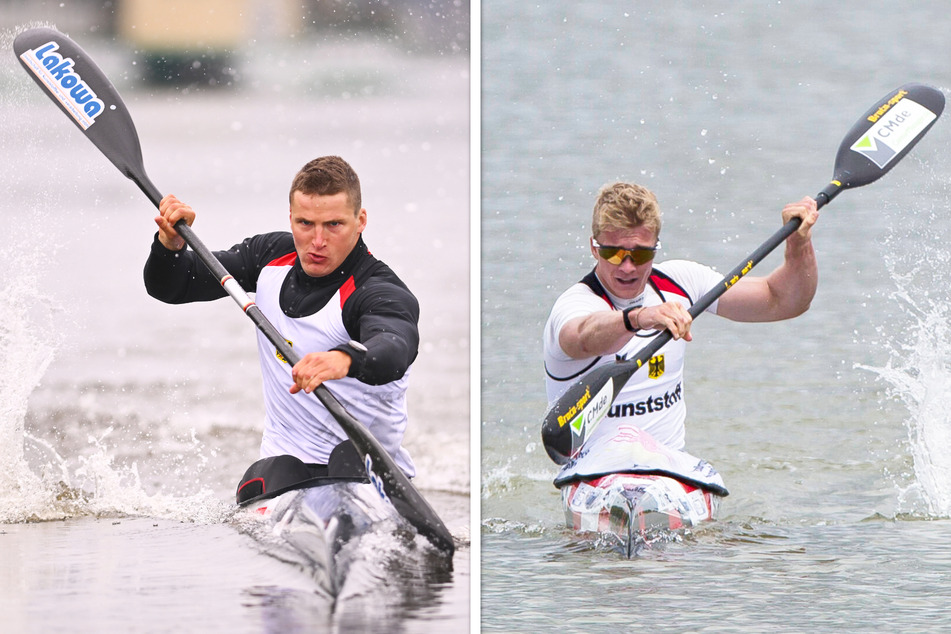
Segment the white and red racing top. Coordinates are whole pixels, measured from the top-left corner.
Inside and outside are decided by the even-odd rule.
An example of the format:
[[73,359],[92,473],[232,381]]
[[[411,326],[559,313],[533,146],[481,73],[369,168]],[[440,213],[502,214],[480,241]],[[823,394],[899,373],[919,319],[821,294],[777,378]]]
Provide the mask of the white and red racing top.
[[[300,266],[290,232],[278,232],[255,236],[215,255],[246,291],[255,293],[255,302],[268,319],[302,356],[311,351],[341,350],[353,358],[348,377],[326,383],[329,391],[372,433],[410,478],[415,472],[411,458],[401,444],[407,422],[406,390],[411,366],[417,355],[419,306],[415,297],[391,269],[371,255],[361,238],[338,270],[321,278],[309,277]],[[285,454],[294,455],[306,463],[326,464],[332,448],[347,438],[328,410],[311,394],[290,394],[291,368],[262,333],[258,333],[259,355],[263,377],[266,418],[261,447],[261,458]],[[172,304],[218,299],[228,294],[191,250],[167,251],[156,238],[144,270],[146,288],[153,297]],[[351,339],[367,348],[365,353],[348,346]]]
[[[672,260],[654,266],[644,293],[631,300],[620,299],[607,292],[594,271],[568,289],[556,300],[546,324],[543,336],[547,394],[550,403],[554,402],[572,382],[595,367],[615,362],[619,358],[631,358],[656,335],[656,331],[638,331],[617,354],[583,359],[571,359],[559,345],[559,333],[568,321],[594,312],[606,310],[622,310],[631,306],[652,306],[669,301],[677,301],[687,307],[722,280],[722,276],[707,266],[684,260]],[[621,427],[633,425],[671,449],[680,450],[684,448],[686,411],[683,382],[685,340],[671,340],[647,364],[631,377],[588,442],[600,437],[616,434]],[[715,313],[718,305],[715,301],[708,310]]]

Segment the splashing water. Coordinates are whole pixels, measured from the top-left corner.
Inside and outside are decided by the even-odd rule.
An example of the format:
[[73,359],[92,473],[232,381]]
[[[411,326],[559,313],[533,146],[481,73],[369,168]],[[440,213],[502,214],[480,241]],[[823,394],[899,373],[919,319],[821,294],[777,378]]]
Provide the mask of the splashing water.
[[[0,523],[52,520],[91,515],[140,515],[206,523],[221,521],[231,514],[230,506],[219,500],[208,489],[186,497],[156,493],[149,496],[144,489],[135,463],[124,465],[116,464],[106,440],[112,429],[88,440],[94,451],[78,458],[79,465],[71,470],[67,460],[60,456],[53,444],[26,431],[24,426],[30,395],[39,384],[55,355],[60,336],[54,318],[59,311],[51,301],[37,292],[36,278],[21,266],[6,261],[8,252],[0,252],[0,265],[11,275],[0,289]],[[27,443],[48,458],[36,471],[32,470],[25,451]]]
[[0,288],[0,468],[0,521],[12,521],[11,515],[43,516],[43,510],[50,507],[52,492],[29,468],[24,457],[24,423],[29,395],[39,382],[54,356],[54,347],[51,342],[42,341],[35,332],[51,332],[45,328],[35,328],[35,323],[29,317],[30,300],[40,300],[31,294],[32,278],[15,269],[4,266],[5,271],[12,274]]
[[917,270],[918,276],[900,271],[902,263],[885,260],[892,278],[899,285],[893,296],[907,318],[906,332],[888,339],[890,358],[885,367],[857,366],[876,374],[889,385],[888,396],[900,399],[909,412],[906,421],[909,449],[913,459],[915,481],[903,494],[903,498],[921,498],[930,517],[951,517],[951,298],[947,297],[948,280],[941,279],[948,275],[948,261],[951,255],[938,247],[925,248],[931,254],[920,258],[918,262],[927,262],[931,270]]
[[[40,293],[37,272],[41,270],[36,253],[31,256],[27,241],[14,239],[0,253],[0,267],[5,273],[0,290],[0,523],[41,521],[88,515],[136,514],[187,520],[204,517],[210,522],[225,511],[210,492],[203,492],[186,499],[161,494],[147,495],[139,478],[136,465],[116,465],[105,440],[112,430],[88,439],[95,451],[78,459],[79,465],[72,469],[52,443],[25,430],[29,397],[41,381],[62,342],[63,329],[56,318],[63,313],[54,300]],[[43,455],[46,464],[31,464],[26,451],[28,447]]]
[[[60,306],[53,291],[47,293],[41,280],[56,264],[56,238],[53,231],[39,232],[37,228],[50,225],[49,210],[67,207],[55,187],[41,188],[31,178],[29,166],[39,163],[37,153],[47,145],[30,136],[36,133],[22,123],[31,103],[43,98],[23,75],[13,55],[0,58],[0,110],[0,152],[15,159],[0,174],[2,189],[10,194],[7,204],[18,213],[6,219],[0,254],[0,523],[42,521],[92,515],[140,515],[201,522],[223,521],[231,511],[207,489],[187,497],[147,493],[139,480],[136,464],[114,464],[113,451],[103,442],[109,432],[88,440],[93,453],[78,457],[78,466],[63,458],[52,441],[26,429],[30,399],[65,342],[70,328],[61,322],[70,318],[67,310]],[[36,23],[0,32],[0,50],[11,51],[14,35],[27,27],[47,25]],[[45,134],[76,135],[66,123]],[[29,192],[24,199],[17,199],[18,192]],[[200,456],[201,447],[192,447]]]

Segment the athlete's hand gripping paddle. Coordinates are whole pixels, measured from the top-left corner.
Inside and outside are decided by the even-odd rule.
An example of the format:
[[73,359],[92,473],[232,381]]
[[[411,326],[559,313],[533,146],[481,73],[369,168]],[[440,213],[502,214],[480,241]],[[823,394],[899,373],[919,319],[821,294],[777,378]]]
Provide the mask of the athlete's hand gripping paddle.
[[[70,38],[51,28],[35,28],[20,33],[15,39],[13,48],[21,63],[33,79],[98,149],[158,207],[163,196],[146,175],[138,136],[129,112],[115,88],[91,58]],[[371,479],[402,515],[437,547],[450,555],[455,550],[452,535],[434,511],[370,432],[346,410],[324,385],[320,385],[313,393],[335,418],[357,449]],[[183,220],[174,227],[230,295],[292,366],[301,359],[239,285]]]
[[[835,159],[832,181],[816,197],[818,209],[828,203],[842,190],[864,186],[880,178],[897,164],[928,131],[943,111],[945,99],[940,91],[922,84],[910,83],[890,92],[869,109],[853,126],[840,145]],[[668,330],[658,335],[633,358],[598,367],[574,382],[550,408],[542,424],[542,438],[548,454],[556,463],[563,464],[575,455],[607,412],[625,384],[635,372],[650,360],[672,337]],[[791,220],[723,278],[722,282],[702,296],[688,311],[695,319],[780,244],[800,227],[801,219],[797,217]]]

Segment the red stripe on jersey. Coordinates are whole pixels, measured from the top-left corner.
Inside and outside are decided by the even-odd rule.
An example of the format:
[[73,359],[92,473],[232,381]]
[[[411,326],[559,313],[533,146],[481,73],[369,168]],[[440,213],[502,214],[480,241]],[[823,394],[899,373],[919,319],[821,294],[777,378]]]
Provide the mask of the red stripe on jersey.
[[668,278],[656,275],[652,275],[651,280],[656,286],[658,290],[675,294],[684,297],[689,298],[685,291],[678,285]]
[[340,291],[340,303],[341,309],[349,297],[355,290],[355,281],[353,276],[350,276],[345,283],[341,286]]
[[297,252],[293,252],[275,259],[268,263],[266,266],[290,266],[294,264],[296,260],[297,256]]

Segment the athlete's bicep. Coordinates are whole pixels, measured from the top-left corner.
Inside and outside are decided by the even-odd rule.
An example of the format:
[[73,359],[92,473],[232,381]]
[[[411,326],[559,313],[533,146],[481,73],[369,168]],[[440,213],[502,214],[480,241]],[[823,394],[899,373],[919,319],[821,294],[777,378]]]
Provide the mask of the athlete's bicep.
[[769,314],[769,310],[774,300],[773,294],[765,277],[743,277],[719,298],[717,310],[717,314],[734,321],[743,322],[755,322],[764,321]]

